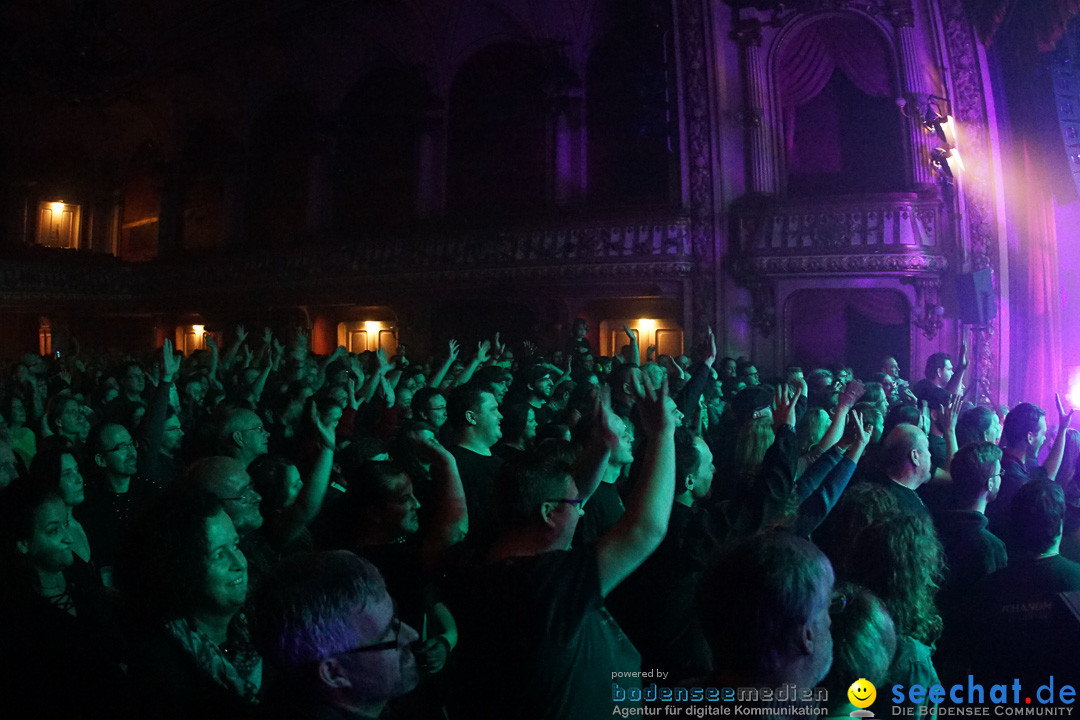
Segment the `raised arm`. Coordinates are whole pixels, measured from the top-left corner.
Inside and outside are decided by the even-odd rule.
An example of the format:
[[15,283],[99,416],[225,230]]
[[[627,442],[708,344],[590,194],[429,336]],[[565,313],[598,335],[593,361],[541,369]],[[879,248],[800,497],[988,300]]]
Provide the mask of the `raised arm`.
[[468,529],[468,514],[465,494],[455,458],[437,439],[421,436],[416,441],[421,458],[430,462],[434,487],[435,509],[430,530],[425,534],[421,549],[421,563],[426,572],[433,572],[440,564],[447,550],[466,536]]
[[628,358],[629,363],[636,366],[640,364],[639,344],[638,337],[628,325],[623,326],[624,331],[628,338],[628,342],[630,350],[630,358]]
[[319,445],[318,453],[310,474],[306,479],[294,503],[282,513],[274,529],[275,538],[281,546],[289,545],[318,515],[324,501],[332,472],[335,444],[335,432],[337,421],[324,425],[317,411],[315,403],[311,403],[310,417]]
[[239,349],[244,342],[248,335],[243,325],[237,325],[235,329],[235,341],[229,347],[222,361],[222,363],[226,370],[230,370],[232,368]]
[[942,423],[944,430],[943,434],[946,444],[946,458],[945,467],[948,468],[954,455],[958,449],[958,443],[956,433],[956,427],[959,416],[961,413],[963,402],[963,397],[959,395],[950,396],[949,402],[942,409]]
[[142,471],[146,474],[152,474],[150,466],[155,464],[162,443],[171,387],[180,367],[180,358],[173,353],[172,342],[166,338],[163,343],[160,381],[155,390],[148,408],[136,433],[140,443],[139,459]]
[[671,415],[666,409],[667,388],[665,383],[657,390],[639,379],[634,382],[638,400],[637,405],[648,440],[642,460],[642,471],[639,481],[629,499],[624,515],[598,542],[598,565],[601,596],[605,596],[641,564],[659,545],[666,534],[674,497],[674,438],[675,424]]
[[456,340],[452,339],[449,342],[448,356],[444,362],[431,376],[427,384],[427,387],[440,388],[449,370],[453,363],[457,358],[460,351],[460,346]]
[[470,363],[456,380],[454,385],[459,386],[463,385],[469,381],[478,368],[488,360],[491,343],[487,340],[478,342],[477,351]]
[[968,341],[964,339],[961,345],[961,349],[955,366],[953,375],[946,387],[950,395],[963,395],[963,384],[968,366],[968,356],[969,352]]
[[843,436],[848,413],[865,391],[865,387],[861,381],[853,380],[848,383],[843,392],[840,393],[838,404],[832,415],[832,422],[824,435],[818,444],[817,448],[820,453],[824,453],[833,447]]
[[1060,395],[1056,394],[1055,396],[1059,419],[1057,431],[1054,442],[1042,467],[1046,473],[1048,479],[1055,480],[1062,463],[1067,432],[1070,423],[1075,410],[1065,411]]
[[[869,442],[873,428],[865,423],[859,413],[852,411],[852,416],[848,426],[849,431],[845,439],[849,443],[843,457],[833,465],[817,488],[800,506],[791,530],[801,536],[808,537],[824,520],[835,505],[846,488]],[[818,462],[826,461],[825,455]]]
[[570,470],[579,492],[579,497],[586,501],[591,497],[602,480],[608,460],[619,442],[618,419],[611,407],[610,386],[604,385],[599,390],[594,407],[594,425],[586,446]]

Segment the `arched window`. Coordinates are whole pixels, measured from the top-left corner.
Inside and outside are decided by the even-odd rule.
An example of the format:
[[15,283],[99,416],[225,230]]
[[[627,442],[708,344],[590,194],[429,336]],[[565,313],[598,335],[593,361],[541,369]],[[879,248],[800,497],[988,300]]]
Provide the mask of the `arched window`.
[[343,102],[338,114],[339,128],[334,177],[334,218],[339,232],[345,236],[363,235],[367,229],[381,229],[403,225],[415,216],[419,178],[419,141],[426,114],[437,108],[438,100],[418,72],[404,67],[387,67],[370,72],[361,78]]
[[538,211],[545,205],[548,148],[546,127],[548,106],[545,90],[548,73],[540,53],[521,44],[501,44],[486,48],[466,62],[455,79],[450,96],[448,128],[448,205],[451,210],[472,216],[500,217],[531,210]]
[[663,28],[649,22],[628,23],[601,41],[589,57],[586,69],[587,134],[588,140],[588,200],[591,205],[601,207],[634,207],[667,205],[678,195],[678,140],[673,83],[675,70],[669,63],[671,58],[670,37]]
[[830,14],[803,22],[783,38],[775,56],[773,74],[779,102],[787,170],[787,191],[790,196],[803,196],[896,191],[904,190],[907,175],[902,118],[895,104],[897,93],[892,52],[878,28],[870,21],[853,14]]

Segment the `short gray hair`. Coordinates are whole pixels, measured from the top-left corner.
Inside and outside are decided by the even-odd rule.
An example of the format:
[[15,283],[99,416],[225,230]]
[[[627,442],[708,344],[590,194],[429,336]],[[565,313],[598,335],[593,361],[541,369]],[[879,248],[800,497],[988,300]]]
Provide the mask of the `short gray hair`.
[[255,639],[260,651],[267,660],[280,667],[294,668],[310,664],[353,648],[369,639],[360,637],[352,619],[356,613],[378,602],[387,593],[384,580],[375,566],[351,552],[339,550],[290,556],[279,562],[261,584],[254,601],[254,623]]

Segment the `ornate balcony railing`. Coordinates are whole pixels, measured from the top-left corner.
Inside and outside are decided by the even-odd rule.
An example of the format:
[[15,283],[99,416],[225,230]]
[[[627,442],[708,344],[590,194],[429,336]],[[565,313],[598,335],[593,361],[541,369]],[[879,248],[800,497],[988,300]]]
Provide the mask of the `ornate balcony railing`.
[[640,223],[595,223],[511,231],[455,235],[449,234],[343,245],[317,245],[278,249],[271,253],[241,254],[205,262],[192,259],[181,263],[180,276],[185,287],[214,288],[225,279],[243,277],[248,285],[270,282],[281,285],[308,283],[315,279],[395,277],[400,284],[435,278],[469,281],[482,278],[523,279],[600,277],[609,272],[629,270],[633,275],[686,276],[691,269],[692,251],[687,219],[677,218],[660,222]]
[[324,289],[338,283],[354,286],[384,278],[403,284],[423,282],[436,278],[444,281],[588,279],[608,277],[685,277],[692,269],[692,250],[688,219],[675,217],[647,222],[588,222],[505,231],[431,235],[342,244],[301,244],[269,250],[237,250],[201,255],[180,255],[135,266],[110,257],[36,248],[0,258],[0,298],[37,297],[42,294],[60,297],[98,296],[154,298],[182,294],[209,293],[222,297],[235,289],[239,277],[246,288]]
[[941,202],[937,199],[922,199],[912,194],[891,194],[869,197],[824,199],[745,204],[736,209],[740,263],[744,271],[756,275],[862,273],[902,273],[941,272],[947,268],[946,234],[941,219]]

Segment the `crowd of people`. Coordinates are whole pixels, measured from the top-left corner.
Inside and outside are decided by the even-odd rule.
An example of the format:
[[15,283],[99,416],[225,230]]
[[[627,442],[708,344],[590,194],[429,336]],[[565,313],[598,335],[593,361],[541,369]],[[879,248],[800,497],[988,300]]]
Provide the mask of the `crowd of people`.
[[496,336],[467,353],[452,339],[439,356],[426,359],[380,352],[313,354],[305,333],[255,338],[238,326],[221,348],[207,335],[207,348],[181,358],[168,341],[152,355],[26,356],[10,365],[0,386],[0,557],[6,571],[0,593],[0,696],[43,717],[86,718],[604,718],[620,705],[648,702],[650,682],[670,701],[710,702],[709,688],[796,688],[831,716],[849,713],[847,687],[861,677],[879,687],[878,717],[898,686],[908,706],[943,702],[909,688],[969,684],[1071,682],[1080,674],[1080,634],[1071,593],[1080,586],[1080,438],[1060,400],[1050,429],[1045,410],[1026,402],[1009,409],[974,406],[965,399],[966,345],[957,358],[932,354],[921,379],[909,385],[892,356],[872,376],[859,379],[846,366],[762,373],[748,358],[719,358],[712,332],[685,357],[641,353],[631,329],[617,357],[595,355],[581,319],[563,348],[509,347]]

